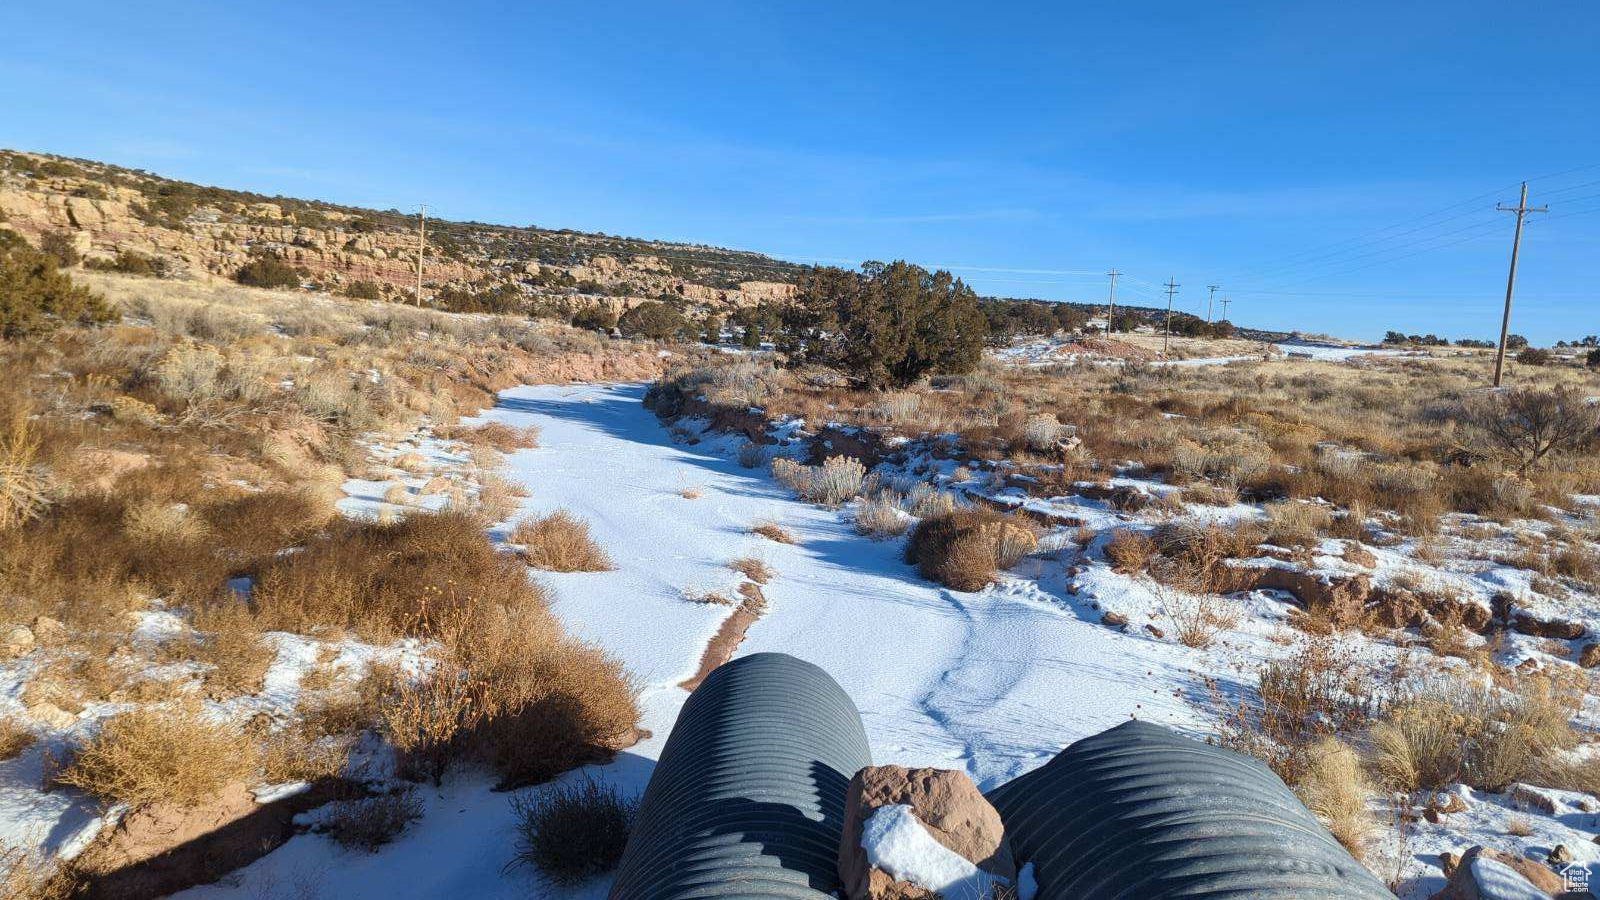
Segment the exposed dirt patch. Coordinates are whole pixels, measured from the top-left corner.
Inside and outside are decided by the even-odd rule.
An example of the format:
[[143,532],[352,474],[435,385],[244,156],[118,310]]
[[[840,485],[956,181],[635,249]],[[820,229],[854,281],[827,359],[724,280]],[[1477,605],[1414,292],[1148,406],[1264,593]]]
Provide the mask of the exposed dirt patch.
[[361,790],[357,786],[334,778],[314,784],[305,792],[259,805],[244,784],[229,784],[212,803],[186,810],[161,804],[129,813],[116,827],[102,834],[76,861],[89,883],[85,897],[112,900],[159,897],[196,885],[208,883],[273,851],[298,831],[292,820],[300,813]]
[[767,602],[759,586],[752,582],[746,582],[738,588],[743,600],[722,624],[707,645],[696,673],[679,685],[691,691],[698,687],[712,671],[728,661],[744,639],[748,630],[765,612]]

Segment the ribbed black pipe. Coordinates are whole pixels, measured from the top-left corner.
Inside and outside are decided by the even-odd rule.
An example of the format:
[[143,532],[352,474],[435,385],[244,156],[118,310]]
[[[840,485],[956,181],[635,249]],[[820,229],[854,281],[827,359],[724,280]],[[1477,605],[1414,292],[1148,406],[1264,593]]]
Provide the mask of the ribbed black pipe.
[[733,660],[712,672],[687,700],[668,739],[644,795],[612,889],[610,900],[689,900],[696,897],[741,900],[829,900],[839,886],[837,859],[848,779],[871,759],[859,712],[844,691],[820,668],[784,654],[762,653]]
[[1044,766],[991,791],[989,798],[1000,812],[1018,864],[1033,862],[1039,886],[1038,900],[1167,900],[1171,898],[1310,900],[1393,900],[1393,896],[1326,831],[1275,774],[1257,760],[1180,736],[1163,727],[1131,721],[1071,745]]

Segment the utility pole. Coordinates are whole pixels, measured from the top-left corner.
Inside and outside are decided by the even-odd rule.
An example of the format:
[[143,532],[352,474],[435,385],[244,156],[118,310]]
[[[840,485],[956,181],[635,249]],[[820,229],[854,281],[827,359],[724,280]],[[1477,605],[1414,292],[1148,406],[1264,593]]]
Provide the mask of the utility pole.
[[1213,301],[1215,292],[1221,286],[1213,285],[1208,285],[1207,323],[1209,326],[1212,322]]
[[1231,298],[1226,295],[1221,302],[1223,306],[1223,320],[1230,321],[1228,315],[1228,307],[1231,302]]
[[426,204],[419,206],[419,238],[417,256],[417,277],[414,302],[420,308],[423,284],[423,259],[425,248],[425,222]]
[[1169,278],[1166,288],[1168,302],[1166,316],[1166,324],[1163,345],[1163,356],[1167,356],[1170,340],[1173,296],[1176,292],[1179,286],[1173,278]]
[[1497,388],[1501,385],[1504,358],[1506,349],[1520,244],[1520,239],[1526,214],[1533,212],[1548,212],[1547,207],[1530,208],[1527,204],[1528,194],[1527,181],[1521,183],[1521,193],[1519,203],[1516,207],[1508,207],[1503,204],[1497,204],[1496,209],[1516,213],[1516,221],[1499,343],[1496,354],[1493,381],[1493,386]]
[[1121,274],[1113,268],[1108,274],[1110,278],[1110,285],[1108,297],[1108,308],[1106,328],[1106,333],[1109,337],[1113,329],[1114,317],[1114,299],[1116,278]]

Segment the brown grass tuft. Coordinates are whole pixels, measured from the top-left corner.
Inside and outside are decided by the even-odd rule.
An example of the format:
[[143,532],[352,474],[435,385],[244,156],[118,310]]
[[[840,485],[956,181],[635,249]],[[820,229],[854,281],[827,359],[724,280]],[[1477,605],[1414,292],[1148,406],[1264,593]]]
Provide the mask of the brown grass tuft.
[[1116,571],[1126,574],[1136,574],[1143,571],[1157,551],[1156,544],[1151,537],[1140,532],[1118,529],[1104,548],[1106,557]]
[[1359,860],[1364,854],[1364,841],[1375,825],[1366,801],[1374,792],[1355,751],[1335,737],[1327,736],[1309,748],[1307,764],[1294,788],[1295,793],[1341,843]]
[[776,573],[765,561],[753,556],[749,556],[733,560],[728,564],[729,568],[741,573],[752,581],[762,585],[767,584]]
[[17,756],[35,743],[37,738],[33,731],[13,717],[5,716],[0,718],[0,761],[8,760]]
[[525,546],[524,553],[529,565],[549,571],[566,572],[585,572],[608,571],[613,567],[610,559],[590,537],[587,524],[566,510],[558,510],[545,516],[523,521],[512,531],[511,540]]
[[538,447],[541,431],[537,426],[518,427],[499,422],[489,422],[475,426],[446,426],[435,429],[436,434],[447,439],[459,440],[474,447],[486,447],[502,453],[509,453],[519,449]]
[[778,543],[792,545],[798,543],[792,534],[773,521],[765,520],[755,523],[751,528],[751,532]]

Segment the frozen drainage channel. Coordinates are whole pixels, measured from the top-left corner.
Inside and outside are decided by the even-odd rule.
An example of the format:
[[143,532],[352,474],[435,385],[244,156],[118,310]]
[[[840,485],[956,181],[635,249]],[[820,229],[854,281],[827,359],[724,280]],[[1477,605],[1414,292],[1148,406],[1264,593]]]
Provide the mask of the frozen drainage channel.
[[[734,598],[741,577],[726,564],[747,555],[761,559],[776,573],[762,589],[768,608],[749,628],[735,658],[763,651],[782,651],[826,668],[859,706],[874,757],[881,762],[964,769],[981,783],[998,783],[1040,764],[1068,743],[1135,717],[1188,730],[1199,723],[1179,694],[1196,687],[1186,649],[1108,630],[1081,616],[1061,591],[1059,567],[1049,562],[1032,567],[1039,578],[1017,578],[979,593],[955,593],[922,580],[900,558],[899,542],[876,542],[857,535],[844,515],[792,499],[764,471],[743,469],[731,457],[736,441],[711,437],[699,444],[674,443],[666,428],[641,403],[644,385],[566,385],[513,388],[483,418],[542,429],[541,447],[512,454],[504,474],[529,488],[525,514],[567,509],[584,519],[617,567],[606,573],[539,574],[554,589],[556,610],[572,632],[617,654],[641,683],[646,726],[657,737],[636,750],[653,756],[688,694],[680,685],[695,674],[707,646],[733,609],[689,602],[684,594],[715,592]],[[797,539],[794,545],[779,544],[749,532],[753,523],[774,520]]]

